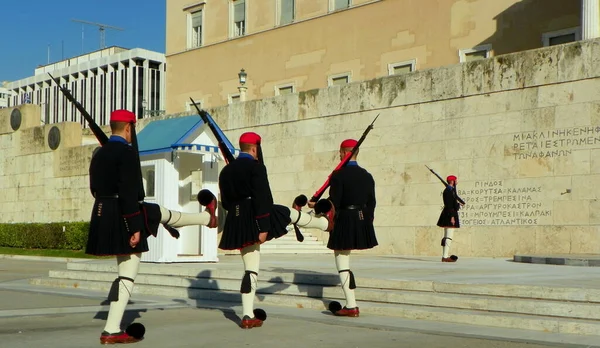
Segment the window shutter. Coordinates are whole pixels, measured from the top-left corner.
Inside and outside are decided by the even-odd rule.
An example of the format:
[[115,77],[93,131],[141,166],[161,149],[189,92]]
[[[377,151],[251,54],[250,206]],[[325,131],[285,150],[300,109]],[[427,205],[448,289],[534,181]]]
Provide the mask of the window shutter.
[[234,4],[234,22],[240,22],[245,20],[245,1],[236,1]]
[[395,75],[399,74],[403,74],[408,73],[412,71],[412,66],[410,65],[402,65],[400,66],[396,66],[393,68],[393,72]]
[[349,0],[335,0],[335,10],[346,8],[350,7],[349,6]]
[[202,11],[197,11],[199,12],[194,12],[192,15],[192,28],[201,27],[202,25]]
[[280,24],[288,24],[292,22],[294,18],[294,4],[295,0],[281,0],[281,9]]

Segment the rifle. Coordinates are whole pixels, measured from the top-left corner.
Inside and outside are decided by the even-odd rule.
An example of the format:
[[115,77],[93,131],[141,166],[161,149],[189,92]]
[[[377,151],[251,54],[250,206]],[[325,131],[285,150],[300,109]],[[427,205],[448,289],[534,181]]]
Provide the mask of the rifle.
[[[105,134],[94,120],[93,118],[77,100],[73,96],[70,91],[66,88],[61,86],[57,80],[49,73],[48,74],[52,79],[58,86],[61,91],[70,102],[74,104],[77,109],[82,115],[86,120],[90,128],[102,146],[106,144],[110,138]],[[136,151],[135,150],[139,170],[140,172],[140,180],[139,184],[142,195],[145,196],[145,192],[142,179],[141,178],[141,165],[138,148],[137,139],[135,132],[135,128],[132,124],[133,129],[132,136],[132,144]]]
[[[60,90],[70,102],[74,104],[77,109],[82,115],[88,123],[89,127],[95,135],[101,146],[105,145],[109,140],[108,136],[104,133],[92,117],[79,102],[75,99],[67,88],[61,86],[57,80],[49,73],[48,73],[52,79],[58,86]],[[135,133],[135,128],[134,126],[132,136],[132,142],[136,152],[137,164],[140,174],[140,193],[141,191],[144,197],[145,195],[141,172],[141,163],[139,157],[139,151],[137,141],[137,137]],[[180,234],[176,229],[164,224],[165,229],[175,238],[179,238]],[[153,204],[145,202],[141,204]]]
[[205,124],[207,124],[218,142],[218,146],[222,153],[227,163],[232,162],[235,158],[221,136],[218,132],[214,123],[210,121],[209,114],[205,111],[200,109],[191,97],[190,98],[192,103],[198,112],[201,118]]
[[[200,109],[191,97],[190,98],[192,103],[198,112],[203,121],[208,125],[216,139],[219,147],[227,163],[231,162],[235,159],[229,148],[228,148],[220,134],[217,132],[217,128],[215,124],[211,120],[208,113],[205,111]],[[294,230],[298,241],[301,242],[305,239],[296,224],[293,224]]]
[[[425,165],[439,180],[443,183],[445,187],[448,187],[449,185],[445,180],[432,169]],[[458,195],[455,189],[454,191],[454,195],[458,202],[464,205],[465,204],[466,204]]]
[[81,104],[75,99],[67,88],[61,86],[59,82],[49,73],[48,73],[54,82],[56,83],[60,90],[70,102],[74,104],[76,108],[82,115],[86,120],[90,128],[102,146],[108,142],[108,137],[100,128],[95,122],[91,115],[87,112]]
[[358,150],[360,146],[365,139],[368,133],[373,129],[373,125],[379,115],[379,113],[372,122],[366,129],[363,133],[361,137],[351,151],[351,152],[347,153],[340,163],[336,167],[333,171],[328,177],[325,182],[315,193],[310,200],[312,202],[317,202],[323,194],[325,190],[329,187],[331,175],[343,167],[346,166],[350,159]]

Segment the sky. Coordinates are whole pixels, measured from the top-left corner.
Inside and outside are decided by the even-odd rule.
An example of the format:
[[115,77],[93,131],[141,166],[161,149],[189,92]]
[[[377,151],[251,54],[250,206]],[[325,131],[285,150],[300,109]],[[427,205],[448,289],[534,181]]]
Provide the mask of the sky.
[[165,34],[166,0],[32,0],[22,1],[3,1],[1,6],[3,35],[0,45],[0,81],[13,81],[32,76],[36,66],[48,64],[48,46],[50,45],[50,63],[100,49],[100,34],[98,26],[73,22],[72,19],[103,24],[124,29],[123,31],[105,29],[105,45],[129,48],[142,48],[163,53],[165,52]]

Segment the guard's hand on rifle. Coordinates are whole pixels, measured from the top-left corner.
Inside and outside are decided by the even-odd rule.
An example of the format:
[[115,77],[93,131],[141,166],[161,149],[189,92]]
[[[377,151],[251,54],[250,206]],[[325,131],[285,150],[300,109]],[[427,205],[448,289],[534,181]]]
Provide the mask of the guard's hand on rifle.
[[313,209],[316,203],[316,202],[309,201],[307,204],[309,208]]

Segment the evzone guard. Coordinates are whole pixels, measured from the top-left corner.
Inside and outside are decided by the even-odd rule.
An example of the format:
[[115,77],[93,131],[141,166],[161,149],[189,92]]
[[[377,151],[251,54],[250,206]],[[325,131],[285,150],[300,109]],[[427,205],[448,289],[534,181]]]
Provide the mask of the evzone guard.
[[444,236],[441,241],[442,251],[442,262],[455,262],[458,260],[458,256],[454,255],[450,255],[450,247],[453,240],[454,230],[460,228],[459,214],[458,213],[461,205],[464,205],[464,201],[457,196],[456,188],[457,182],[457,176],[451,175],[446,178],[447,184],[442,194],[444,206],[437,222],[437,226],[444,228]]
[[444,186],[445,188],[442,194],[444,206],[437,222],[437,226],[444,228],[444,236],[441,241],[442,251],[442,262],[456,262],[459,258],[455,255],[449,255],[450,246],[452,242],[454,229],[460,228],[459,214],[458,213],[460,207],[465,205],[465,201],[460,197],[458,195],[456,185],[457,187],[457,177],[453,175],[449,175],[445,180],[432,169],[426,165],[427,169],[437,177]]
[[317,217],[280,205],[274,204],[267,173],[262,156],[261,137],[257,134],[250,131],[241,135],[239,139],[240,155],[234,160],[229,153],[225,157],[230,158],[230,162],[223,168],[219,176],[219,185],[222,206],[227,212],[219,248],[226,250],[239,250],[244,264],[244,272],[240,289],[242,300],[242,318],[240,326],[245,329],[261,327],[267,316],[263,309],[254,309],[254,302],[260,265],[260,245],[265,242],[283,236],[288,232],[286,227],[292,223],[302,227],[330,230],[333,222],[331,214]]
[[[370,249],[378,245],[373,224],[376,204],[375,183],[371,174],[357,164],[357,158],[360,146],[373,126],[377,116],[366,130],[358,141],[351,139],[344,140],[340,145],[339,152],[340,162],[327,181],[312,197],[308,207],[315,208],[315,213],[333,215],[333,222],[327,231],[331,233],[326,247],[334,251],[336,267],[339,275],[346,302],[345,307],[336,301],[329,302],[329,310],[336,316],[358,317],[360,313],[355,296],[356,281],[350,266],[350,254],[352,250],[359,250]],[[318,200],[328,186],[329,188],[329,198]]]
[[240,326],[245,329],[261,326],[266,319],[266,312],[261,309],[254,309],[254,299],[256,291],[260,261],[260,244],[287,234],[287,225],[293,224],[298,241],[304,240],[297,227],[317,228],[326,231],[332,229],[333,217],[332,213],[316,217],[300,212],[300,206],[306,204],[306,197],[297,198],[294,202],[294,209],[273,203],[266,167],[263,160],[261,138],[258,134],[251,132],[243,133],[239,138],[240,154],[236,159],[217,125],[207,112],[199,108],[192,98],[189,99],[202,119],[209,127],[227,164],[221,171],[219,178],[219,184],[222,206],[227,212],[223,228],[223,234],[218,247],[224,250],[239,250],[244,264],[244,274],[242,278],[240,289],[242,296],[242,318]]
[[95,199],[91,217],[86,253],[94,255],[116,255],[118,270],[118,276],[113,283],[108,296],[111,303],[105,328],[100,337],[101,344],[130,343],[142,340],[146,329],[141,323],[133,323],[123,332],[120,327],[125,308],[133,289],[133,284],[138,272],[141,253],[148,251],[147,236],[157,236],[160,223],[175,238],[179,238],[179,231],[175,228],[194,225],[204,225],[210,228],[217,227],[216,209],[217,205],[216,197],[208,190],[201,190],[197,198],[201,205],[205,206],[205,211],[201,213],[184,213],[167,209],[159,205],[143,201],[145,194],[142,179],[137,140],[135,129],[136,115],[126,110],[116,110],[111,113],[110,124],[112,135],[110,140],[82,105],[75,99],[67,88],[62,86],[53,76],[49,74],[65,97],[73,104],[87,122],[102,147],[94,152],[90,166],[90,190]]
[[118,278],[114,281],[108,296],[110,307],[105,327],[100,337],[101,344],[128,343],[136,342],[142,339],[145,332],[144,325],[137,323],[130,325],[124,332],[121,328],[122,318],[133,289],[134,282],[138,273],[141,253],[149,251],[147,239],[150,235],[156,236],[160,223],[165,224],[171,234],[176,238],[180,235],[174,228],[190,225],[203,225],[216,228],[217,220],[215,213],[216,199],[209,191],[204,190],[198,195],[206,207],[204,212],[195,214],[172,211],[157,205],[143,202],[144,196],[143,188],[140,184],[141,178],[137,147],[129,145],[136,142],[135,129],[136,115],[126,110],[117,110],[111,113],[110,124],[112,135],[104,145],[94,155],[90,164],[90,190],[95,199],[91,216],[89,233],[86,249],[87,254],[102,256],[111,255],[116,257],[118,268]]

